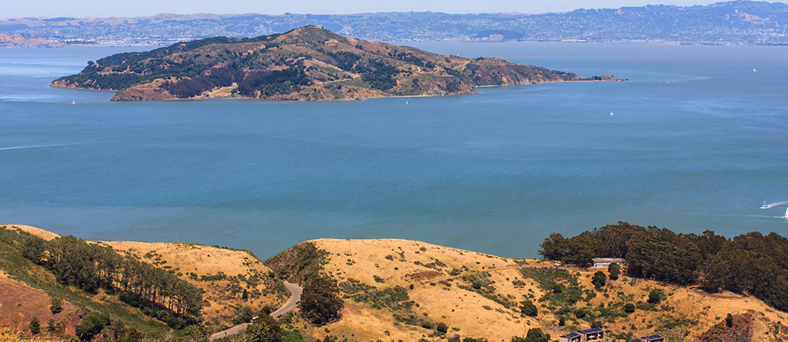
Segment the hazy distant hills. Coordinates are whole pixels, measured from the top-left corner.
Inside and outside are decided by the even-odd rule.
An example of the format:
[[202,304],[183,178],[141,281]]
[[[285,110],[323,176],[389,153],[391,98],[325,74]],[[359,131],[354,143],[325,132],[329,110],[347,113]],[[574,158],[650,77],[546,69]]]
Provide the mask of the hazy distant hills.
[[218,36],[237,37],[254,37],[282,32],[307,25],[318,25],[346,36],[376,41],[557,41],[572,40],[602,42],[618,42],[635,41],[700,44],[788,44],[788,4],[746,1],[732,1],[703,6],[684,7],[663,5],[591,10],[581,9],[565,13],[529,14],[452,14],[429,12],[408,12],[343,15],[306,15],[302,14],[268,15],[253,14],[235,15],[176,15],[164,14],[150,17],[128,18],[23,18],[0,20],[0,33],[34,36],[65,44],[95,44],[104,45],[163,44],[179,41]]

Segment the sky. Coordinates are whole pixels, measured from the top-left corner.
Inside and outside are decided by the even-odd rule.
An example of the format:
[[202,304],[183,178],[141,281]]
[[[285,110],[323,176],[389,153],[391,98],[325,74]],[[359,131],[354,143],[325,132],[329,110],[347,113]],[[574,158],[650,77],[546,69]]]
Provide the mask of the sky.
[[580,8],[614,8],[652,4],[667,4],[683,6],[694,5],[705,5],[723,0],[549,0],[482,0],[404,0],[386,1],[364,0],[251,0],[242,1],[228,0],[223,1],[209,0],[143,0],[123,1],[101,0],[2,0],[3,4],[0,9],[0,18],[23,17],[57,17],[64,16],[73,17],[144,16],[166,13],[191,14],[196,13],[233,14],[256,13],[267,14],[300,13],[323,14],[342,14],[393,11],[431,11],[451,13],[480,13],[509,12],[530,13],[565,12]]

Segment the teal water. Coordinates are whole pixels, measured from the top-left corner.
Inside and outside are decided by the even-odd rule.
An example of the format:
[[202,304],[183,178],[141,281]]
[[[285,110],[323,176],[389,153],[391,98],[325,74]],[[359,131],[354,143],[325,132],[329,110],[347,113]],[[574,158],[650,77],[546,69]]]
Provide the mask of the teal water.
[[86,61],[128,49],[92,48],[38,49],[0,49],[0,222],[32,225],[89,239],[195,242],[250,249],[263,259],[307,238],[407,238],[513,257],[536,257],[539,243],[553,230],[571,234],[621,220],[697,233],[710,229],[728,236],[754,230],[786,234],[785,207],[761,210],[762,201],[788,201],[788,49],[774,47],[654,46],[627,44],[568,44],[528,43],[494,44],[424,43],[417,46],[436,52],[472,57],[490,55],[590,76],[609,73],[630,78],[630,82],[554,84],[480,89],[478,95],[435,98],[403,98],[323,103],[286,103],[234,100],[180,102],[110,103],[111,93],[48,88],[51,79],[80,71]]

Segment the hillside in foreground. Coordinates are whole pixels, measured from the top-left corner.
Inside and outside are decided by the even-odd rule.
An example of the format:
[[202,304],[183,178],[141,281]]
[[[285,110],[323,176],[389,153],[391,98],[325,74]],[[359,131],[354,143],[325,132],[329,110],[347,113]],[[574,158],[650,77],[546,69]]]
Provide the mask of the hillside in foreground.
[[585,79],[573,74],[533,66],[521,65],[494,58],[482,58],[472,59],[434,54],[414,48],[344,37],[317,26],[306,26],[283,33],[253,38],[235,39],[220,37],[180,43],[146,52],[121,53],[92,62],[79,74],[59,78],[51,84],[55,87],[116,91],[115,101],[214,98],[252,98],[276,100],[299,100],[306,101],[359,99],[394,96],[437,96],[475,93],[475,86],[502,86],[571,81],[616,81],[616,77],[604,76]]
[[[270,305],[278,306],[288,297],[276,289],[283,279],[301,285],[318,276],[324,276],[337,283],[344,305],[340,319],[323,326],[313,326],[296,312],[279,319],[283,330],[296,331],[304,341],[324,340],[328,336],[349,341],[434,341],[469,338],[492,341],[509,341],[515,336],[523,336],[527,330],[538,328],[554,337],[591,326],[603,326],[614,341],[658,333],[674,341],[779,341],[788,338],[784,322],[788,322],[788,314],[770,307],[756,298],[727,292],[708,294],[695,288],[676,286],[624,276],[598,287],[593,284],[594,273],[608,269],[590,269],[567,266],[556,267],[552,261],[532,259],[512,259],[414,241],[390,239],[358,240],[319,239],[302,243],[262,263],[248,252],[191,244],[124,242],[96,242],[121,253],[138,256],[202,289],[206,303],[200,315],[210,333],[229,326],[239,307],[247,306],[257,312]],[[31,337],[26,325],[32,314],[45,315],[48,311],[50,291],[79,291],[75,286],[59,287],[36,279],[46,278],[43,270],[13,258],[4,248],[0,256],[1,281],[11,283],[27,292],[36,292],[40,298],[3,312],[0,317],[12,317],[14,322],[0,318],[0,326],[24,340]],[[150,336],[179,336],[178,332],[118,300],[118,295],[100,289],[96,294],[72,297],[75,303],[67,302],[56,320],[75,326],[89,312],[111,307],[112,315],[124,314],[142,321],[138,323],[125,318],[128,326],[155,326],[144,332]],[[6,226],[4,231],[19,229],[51,241],[59,236],[32,227]],[[9,303],[14,299],[0,290],[0,302]],[[731,314],[731,328],[725,324],[727,314]],[[0,243],[10,243],[4,235]],[[42,327],[49,317],[42,316]]]

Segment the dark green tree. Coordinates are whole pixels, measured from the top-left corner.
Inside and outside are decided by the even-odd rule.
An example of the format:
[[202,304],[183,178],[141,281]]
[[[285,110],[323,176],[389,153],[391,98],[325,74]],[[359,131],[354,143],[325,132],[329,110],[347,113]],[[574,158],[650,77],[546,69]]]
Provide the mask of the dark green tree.
[[532,317],[537,317],[538,315],[538,309],[535,304],[531,301],[530,300],[526,300],[521,303],[521,311],[524,315]]
[[725,319],[725,325],[729,328],[733,327],[733,316],[729,313],[728,313]]
[[52,298],[51,296],[50,306],[50,310],[53,314],[57,314],[63,311],[63,300],[61,297],[57,296],[53,296]]
[[610,280],[614,280],[612,281],[618,280],[619,277],[621,272],[621,266],[617,263],[613,262],[615,263],[611,263],[608,267],[608,272]]
[[659,304],[662,300],[664,296],[664,292],[660,289],[655,289],[651,291],[650,292],[648,298],[648,303],[655,304]]
[[624,312],[628,314],[634,312],[636,308],[632,303],[627,303],[624,307]]
[[594,285],[597,290],[599,290],[605,286],[607,282],[607,277],[604,272],[600,271],[597,271],[593,276],[592,280],[592,284]]
[[344,306],[344,302],[339,296],[339,289],[335,283],[323,277],[317,277],[307,282],[304,287],[300,305],[302,316],[308,321],[315,325],[320,326],[339,319],[341,316],[341,311]]
[[35,317],[32,317],[29,324],[29,328],[32,334],[37,334],[39,333],[41,329],[40,326],[40,322],[38,318],[38,317],[33,316]]
[[277,321],[268,315],[261,315],[254,323],[250,325],[244,333],[247,342],[282,342],[282,336],[280,327]]
[[80,340],[85,341],[90,341],[92,338],[100,333],[108,323],[107,318],[103,315],[97,312],[90,312],[76,327],[76,333]]

